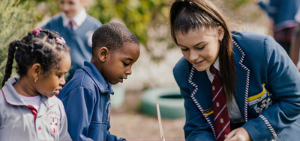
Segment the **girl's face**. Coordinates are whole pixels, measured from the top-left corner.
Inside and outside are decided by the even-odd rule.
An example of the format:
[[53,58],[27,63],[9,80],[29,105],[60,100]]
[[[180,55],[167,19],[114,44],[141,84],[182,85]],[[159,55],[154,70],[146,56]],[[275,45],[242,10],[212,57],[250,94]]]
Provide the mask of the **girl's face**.
[[87,0],[59,0],[59,6],[60,8],[65,14],[68,18],[72,18],[76,16],[84,7],[87,3]]
[[46,96],[47,97],[51,97],[54,95],[58,95],[62,87],[65,83],[65,81],[64,77],[70,68],[71,63],[71,59],[69,53],[62,53],[59,55],[63,56],[60,61],[59,64],[60,67],[58,68],[52,68],[49,73],[49,74],[45,76],[40,74],[36,83],[35,82],[36,86],[35,87],[38,92],[42,95]]
[[135,43],[132,43],[126,42],[124,43],[123,44],[123,48],[111,52],[109,53],[107,58],[103,65],[103,69],[101,72],[105,80],[112,84],[116,84],[120,82],[122,83],[124,78],[126,80],[128,75],[131,75],[132,71],[131,68],[134,62],[135,63],[139,57],[140,52],[139,45]]
[[175,38],[176,36],[177,44],[180,47],[183,54],[186,59],[194,66],[196,70],[200,71],[204,71],[208,68],[214,63],[218,56],[220,45],[219,39],[223,39],[223,31],[221,27],[213,29],[194,29],[190,30],[187,34],[183,34],[180,32],[176,33]]

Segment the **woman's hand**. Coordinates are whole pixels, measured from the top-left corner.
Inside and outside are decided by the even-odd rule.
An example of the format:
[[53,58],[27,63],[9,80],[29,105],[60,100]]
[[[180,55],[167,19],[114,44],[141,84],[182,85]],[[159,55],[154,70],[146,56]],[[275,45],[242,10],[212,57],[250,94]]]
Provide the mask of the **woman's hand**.
[[226,137],[224,141],[251,141],[251,139],[247,131],[242,127],[241,127],[239,128],[238,128],[230,132]]

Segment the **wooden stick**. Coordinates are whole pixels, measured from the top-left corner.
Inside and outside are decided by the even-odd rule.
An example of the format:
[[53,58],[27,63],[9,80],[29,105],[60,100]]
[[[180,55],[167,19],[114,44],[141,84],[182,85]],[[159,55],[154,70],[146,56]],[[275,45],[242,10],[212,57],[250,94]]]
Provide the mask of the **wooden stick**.
[[159,125],[160,130],[160,134],[162,141],[165,141],[165,137],[164,137],[162,125],[160,111],[159,105],[158,102],[156,106],[157,108],[157,113]]

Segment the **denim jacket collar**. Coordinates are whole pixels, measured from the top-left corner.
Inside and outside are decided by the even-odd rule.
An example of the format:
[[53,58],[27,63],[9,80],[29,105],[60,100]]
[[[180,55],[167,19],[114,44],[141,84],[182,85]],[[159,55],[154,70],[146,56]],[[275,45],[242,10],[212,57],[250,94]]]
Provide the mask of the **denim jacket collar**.
[[111,87],[113,85],[111,84],[104,79],[104,78],[98,70],[92,63],[85,61],[84,63],[84,67],[81,68],[91,77],[91,78],[95,83],[100,90],[101,93],[115,94],[114,93]]

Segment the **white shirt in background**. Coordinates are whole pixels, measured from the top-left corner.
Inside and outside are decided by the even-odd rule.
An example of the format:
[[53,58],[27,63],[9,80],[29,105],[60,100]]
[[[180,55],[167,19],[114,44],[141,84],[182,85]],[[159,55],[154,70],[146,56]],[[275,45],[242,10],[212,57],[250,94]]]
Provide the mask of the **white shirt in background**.
[[82,24],[85,20],[87,16],[86,10],[83,8],[75,17],[71,18],[71,19],[66,16],[65,13],[62,12],[63,26],[66,27],[68,26],[70,21],[73,20],[76,24],[77,27],[81,26]]

